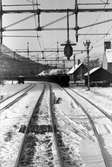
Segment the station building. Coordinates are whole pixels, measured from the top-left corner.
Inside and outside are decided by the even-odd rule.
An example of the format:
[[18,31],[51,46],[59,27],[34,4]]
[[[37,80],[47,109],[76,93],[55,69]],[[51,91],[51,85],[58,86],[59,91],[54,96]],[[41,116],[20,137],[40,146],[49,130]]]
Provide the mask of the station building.
[[[94,68],[91,70],[89,72],[90,86],[109,86],[112,81],[112,73],[110,73],[110,72],[106,70],[101,67],[98,67]],[[88,81],[88,73],[85,73],[84,77],[85,75],[85,84],[87,87]]]
[[74,66],[73,66],[69,72],[67,73],[70,77],[70,79],[72,82],[73,80],[75,84],[76,81],[83,81],[84,79],[84,75],[87,71],[87,67],[82,63],[79,64]]

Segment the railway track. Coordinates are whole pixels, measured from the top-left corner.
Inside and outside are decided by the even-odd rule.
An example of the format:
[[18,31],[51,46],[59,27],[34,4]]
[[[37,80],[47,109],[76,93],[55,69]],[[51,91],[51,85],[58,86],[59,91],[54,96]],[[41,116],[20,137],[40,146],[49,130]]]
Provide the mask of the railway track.
[[24,138],[20,148],[18,156],[16,162],[15,167],[28,167],[30,166],[35,167],[39,166],[37,167],[64,167],[64,165],[60,149],[61,147],[61,143],[60,134],[57,127],[54,113],[53,112],[54,97],[52,92],[52,88],[51,85],[45,85],[41,94],[38,100],[34,110],[28,124],[27,129],[26,127]]
[[32,85],[31,83],[30,85],[19,91],[15,93],[10,96],[9,96],[3,100],[1,101],[0,102],[0,113],[2,113],[2,112],[10,107],[16,103],[22,98],[26,95],[27,95],[28,92],[33,88],[34,88],[35,85],[34,84]]
[[112,116],[109,114],[103,109],[99,106],[98,106],[90,100],[77,92],[71,88],[70,89],[71,91],[75,93],[82,98],[86,100],[86,101],[92,105],[102,113],[110,120],[111,120],[112,123]]
[[26,87],[12,94],[5,98],[0,101],[0,104],[12,97],[21,92],[22,91],[23,91],[31,86],[31,84]]
[[[106,167],[110,167],[111,165],[110,166],[112,159],[112,157],[108,157],[107,155],[107,151],[105,149],[104,143],[102,141],[102,136],[99,132],[97,127],[99,119],[98,117],[102,115],[103,117],[101,118],[106,120],[107,118],[110,122],[110,120],[112,121],[109,115],[107,114],[109,113],[107,113],[91,101],[83,96],[77,92],[73,90],[68,88],[69,89],[64,89],[64,90],[72,99],[82,110],[86,115],[87,116],[93,130],[95,136],[96,136],[101,152],[104,162],[104,163]],[[97,109],[97,113],[99,110],[99,114],[97,118],[95,115],[94,110],[90,112],[89,111],[86,107],[88,106],[85,106],[86,104],[85,102],[85,105],[84,104],[83,102],[82,104],[81,98],[83,99],[92,106],[96,109]],[[93,116],[92,114],[93,112]]]

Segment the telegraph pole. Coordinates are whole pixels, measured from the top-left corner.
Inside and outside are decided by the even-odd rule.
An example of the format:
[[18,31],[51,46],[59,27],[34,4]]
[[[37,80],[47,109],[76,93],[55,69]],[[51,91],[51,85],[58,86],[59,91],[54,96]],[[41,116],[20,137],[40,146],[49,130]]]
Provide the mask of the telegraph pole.
[[75,0],[75,27],[76,35],[75,33],[76,41],[77,43],[78,41],[78,32],[79,28],[78,23],[78,4],[77,0]]
[[59,42],[57,42],[57,56],[56,54],[57,58],[56,56],[57,63],[57,67],[58,69],[59,59]]
[[75,53],[73,57],[74,65],[74,69],[75,67],[76,62],[75,59],[75,55],[76,57]]
[[3,15],[2,10],[2,0],[0,0],[0,54],[1,56],[2,48],[2,13]]
[[27,56],[29,59],[29,42],[27,42]]
[[3,15],[2,6],[2,0],[0,0],[0,46],[2,43],[2,13]]
[[83,43],[86,48],[87,54],[87,63],[88,75],[87,79],[88,77],[87,81],[87,86],[89,91],[90,89],[90,76],[89,69],[90,71],[89,62],[89,58],[90,44],[91,44],[90,40],[87,40],[84,42]]

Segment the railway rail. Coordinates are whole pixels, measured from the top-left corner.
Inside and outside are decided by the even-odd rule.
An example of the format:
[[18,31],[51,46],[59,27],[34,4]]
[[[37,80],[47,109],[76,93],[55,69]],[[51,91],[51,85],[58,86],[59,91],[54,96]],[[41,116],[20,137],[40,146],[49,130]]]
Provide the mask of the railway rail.
[[53,110],[54,98],[51,85],[45,85],[39,98],[33,112],[25,131],[24,138],[21,145],[18,156],[16,162],[15,167],[27,167],[31,165],[32,167],[36,167],[36,166],[40,167],[44,166],[53,167],[63,167],[63,162],[64,160],[62,158],[60,148],[61,144],[60,139],[59,132],[57,128],[55,114],[54,116]]
[[1,100],[0,99],[0,104],[12,97],[21,92],[22,91],[23,91],[31,86],[33,84],[31,84],[26,87],[12,94],[5,98]]
[[68,88],[69,89],[64,89],[66,88],[62,89],[69,95],[67,96],[70,96],[75,103],[79,106],[86,115],[87,116],[93,130],[94,134],[95,135],[99,145],[101,152],[104,162],[104,163],[106,167],[110,167],[111,162],[110,164],[111,159],[107,158],[109,156],[106,156],[106,153],[104,143],[102,143],[101,136],[99,133],[99,130],[98,132],[96,121],[98,118],[95,119],[94,114],[94,112],[92,116],[92,113],[88,111],[86,107],[85,107],[83,103],[82,104],[80,100],[81,98],[83,99],[98,110],[100,114],[105,116],[103,117],[107,117],[105,118],[111,120],[110,116],[103,110],[95,104],[88,99],[83,96],[77,92],[73,90]]
[[71,88],[70,89],[71,91],[75,93],[79,96],[84,99],[89,103],[92,105],[102,113],[110,120],[111,120],[112,123],[112,116],[109,114],[103,109],[99,106],[98,106],[90,100],[84,96],[80,94]]
[[0,113],[4,111],[6,109],[7,109],[16,103],[22,98],[26,95],[27,95],[27,94],[30,90],[34,88],[35,85],[33,84],[34,85],[31,84],[29,85],[23,89],[22,89],[15,93],[10,96],[9,96],[1,101],[0,102]]

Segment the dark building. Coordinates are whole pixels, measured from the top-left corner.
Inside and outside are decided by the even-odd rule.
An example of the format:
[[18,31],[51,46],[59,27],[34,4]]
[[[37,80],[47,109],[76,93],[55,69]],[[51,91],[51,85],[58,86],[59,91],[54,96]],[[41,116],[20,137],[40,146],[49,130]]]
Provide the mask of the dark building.
[[68,73],[69,77],[70,75],[70,80],[76,82],[76,81],[80,81],[84,80],[84,75],[87,71],[87,67],[82,63],[81,63],[75,67],[73,65],[73,67]]
[[[89,75],[90,73],[89,77],[90,75],[90,86],[109,86],[112,81],[112,74],[106,70],[101,67],[97,67],[95,68],[91,70],[90,69]],[[87,73],[83,76],[85,76],[85,85],[87,85],[88,81],[88,73]]]
[[106,49],[111,49],[111,41],[105,41],[104,44],[104,51],[106,51]]

